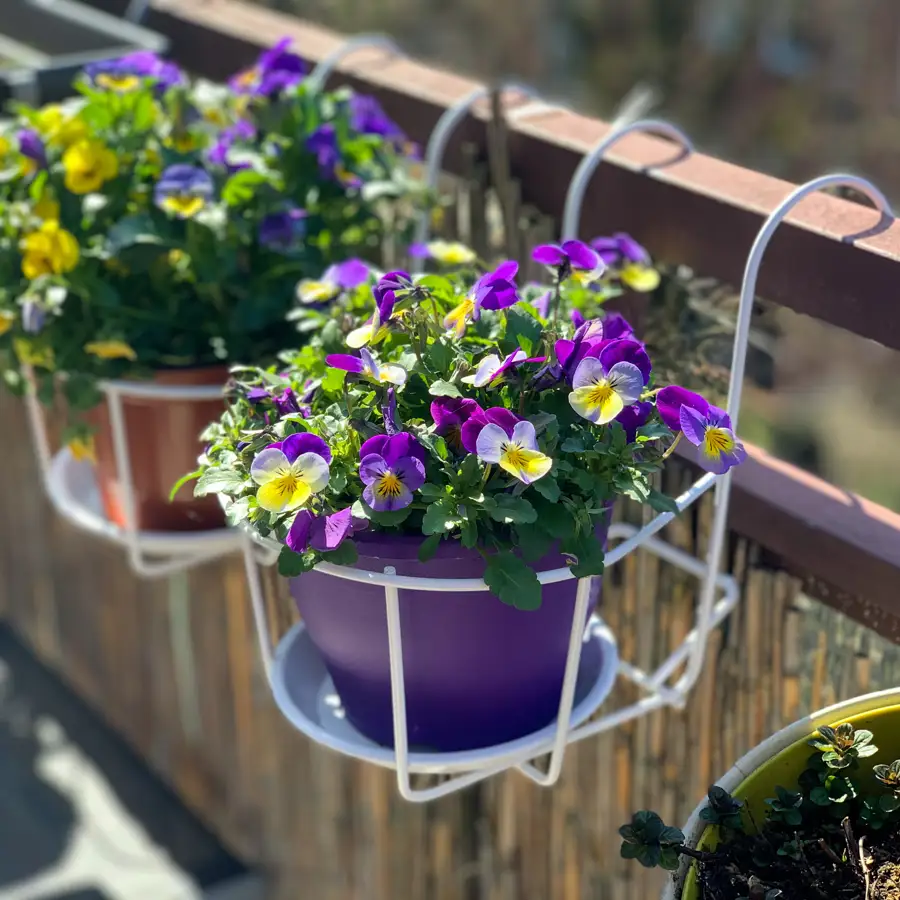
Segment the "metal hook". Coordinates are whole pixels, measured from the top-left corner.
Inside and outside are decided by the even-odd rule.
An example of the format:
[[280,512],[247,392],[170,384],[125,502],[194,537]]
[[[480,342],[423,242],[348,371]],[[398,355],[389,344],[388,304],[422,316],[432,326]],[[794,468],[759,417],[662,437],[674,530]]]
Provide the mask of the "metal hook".
[[646,119],[612,129],[580,162],[574,174],[566,196],[562,224],[562,239],[575,239],[578,235],[584,193],[592,176],[609,148],[628,135],[635,133],[649,133],[668,138],[681,145],[685,153],[693,153],[693,143],[679,128],[665,121]]
[[405,56],[405,54],[390,36],[378,33],[354,36],[343,43],[324,58],[317,64],[307,80],[317,88],[322,88],[336,66],[348,55],[357,50],[370,47],[384,49],[397,56]]

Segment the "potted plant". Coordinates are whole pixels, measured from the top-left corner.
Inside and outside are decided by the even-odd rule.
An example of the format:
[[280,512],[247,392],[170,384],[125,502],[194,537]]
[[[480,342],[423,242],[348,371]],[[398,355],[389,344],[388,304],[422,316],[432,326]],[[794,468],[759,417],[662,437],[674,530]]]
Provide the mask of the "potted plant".
[[[191,81],[175,66],[146,51],[88,66],[75,85],[81,97],[66,104],[17,109],[16,119],[0,128],[0,330],[0,350],[7,349],[6,381],[22,385],[22,367],[33,369],[38,396],[50,403],[61,389],[68,409],[63,439],[84,456],[96,434],[97,475],[109,518],[125,523],[107,416],[98,385],[104,379],[150,378],[164,385],[222,384],[229,362],[270,360],[285,342],[285,319],[299,283],[305,302],[325,306],[367,276],[361,257],[376,257],[386,231],[403,233],[406,213],[394,202],[416,192],[402,165],[405,139],[372,98],[345,91],[324,93],[304,77],[304,65],[284,40],[226,86]],[[198,459],[200,429],[223,408],[221,402],[189,403],[124,398],[140,529],[172,531],[222,524],[216,501],[185,497],[168,504],[169,486]],[[342,259],[315,283],[310,277]]]
[[895,900],[900,892],[900,691],[891,690],[856,698],[821,711],[787,727],[747,754],[718,784],[710,788],[707,801],[699,806],[683,831],[665,825],[653,811],[641,811],[619,832],[623,835],[622,855],[648,866],[659,865],[678,873],[663,896],[688,900]]
[[393,742],[391,690],[384,592],[376,586],[336,580],[315,568],[320,562],[434,578],[483,578],[494,595],[403,590],[400,595],[410,745],[448,751],[484,747],[520,737],[549,724],[557,710],[571,629],[577,581],[541,586],[537,573],[568,565],[576,577],[601,576],[611,503],[623,494],[663,510],[675,508],[650,482],[678,439],[687,439],[718,472],[738,463],[745,454],[724,413],[687,390],[654,386],[649,355],[620,316],[595,317],[588,308],[591,282],[601,281],[600,297],[616,290],[620,269],[605,267],[597,252],[579,241],[537,247],[532,255],[552,272],[552,286],[517,287],[517,264],[509,260],[475,278],[474,255],[458,245],[433,244],[414,251],[455,264],[449,273],[414,276],[392,271],[355,288],[340,308],[295,316],[318,318],[314,340],[296,353],[286,354],[284,370],[241,369],[234,372],[227,411],[204,435],[210,443],[195,490],[222,496],[231,521],[282,545],[279,572],[288,577],[301,616],[335,683],[349,720],[366,736],[386,746]]

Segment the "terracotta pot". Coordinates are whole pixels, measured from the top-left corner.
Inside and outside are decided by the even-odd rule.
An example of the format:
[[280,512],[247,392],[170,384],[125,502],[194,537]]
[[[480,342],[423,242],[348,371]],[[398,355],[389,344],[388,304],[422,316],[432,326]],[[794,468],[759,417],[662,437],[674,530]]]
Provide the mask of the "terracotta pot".
[[[191,485],[186,485],[170,503],[169,496],[173,485],[186,473],[196,469],[198,457],[204,448],[198,437],[210,422],[220,417],[225,406],[222,398],[202,401],[121,397],[135,494],[137,529],[145,531],[188,531],[212,529],[224,526],[224,517],[216,497],[194,498]],[[126,526],[123,486],[117,470],[109,413],[108,403],[103,403],[87,414],[88,421],[95,427],[96,473],[105,510],[109,518],[122,527]],[[227,378],[227,367],[221,367],[161,371],[152,379],[155,384],[178,386],[221,385]]]

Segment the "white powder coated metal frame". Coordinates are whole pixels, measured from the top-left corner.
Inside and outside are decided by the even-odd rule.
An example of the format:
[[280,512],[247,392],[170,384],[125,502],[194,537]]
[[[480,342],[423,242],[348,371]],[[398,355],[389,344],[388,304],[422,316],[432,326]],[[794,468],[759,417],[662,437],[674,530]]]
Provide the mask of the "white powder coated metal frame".
[[103,381],[100,385],[108,406],[116,467],[121,488],[126,527],[122,528],[108,519],[103,511],[91,464],[74,460],[70,451],[64,448],[53,455],[40,402],[35,393],[33,378],[29,377],[26,404],[33,441],[37,451],[45,492],[58,513],[81,529],[125,547],[132,569],[141,577],[159,577],[169,575],[215,559],[238,549],[241,542],[240,533],[227,527],[197,532],[157,532],[139,531],[136,526],[133,472],[125,427],[123,401],[127,397],[162,402],[173,400],[196,401],[220,399],[223,393],[220,386],[168,386],[149,382]]

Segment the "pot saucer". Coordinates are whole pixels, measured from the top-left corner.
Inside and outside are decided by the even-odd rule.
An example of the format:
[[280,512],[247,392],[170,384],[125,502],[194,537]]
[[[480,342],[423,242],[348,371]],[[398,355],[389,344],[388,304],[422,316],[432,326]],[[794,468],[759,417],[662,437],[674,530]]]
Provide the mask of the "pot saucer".
[[[331,679],[303,623],[299,622],[287,633],[278,646],[271,674],[273,692],[280,710],[293,726],[317,743],[348,756],[389,768],[395,768],[395,755],[392,748],[382,746],[364,736],[347,719]],[[474,770],[529,759],[549,751],[556,734],[555,721],[544,728],[513,741],[471,750],[444,753],[411,749],[409,755],[409,772],[423,774],[441,774]],[[596,615],[589,623],[581,656],[570,727],[583,723],[596,711],[612,690],[618,669],[618,651],[612,632]]]

